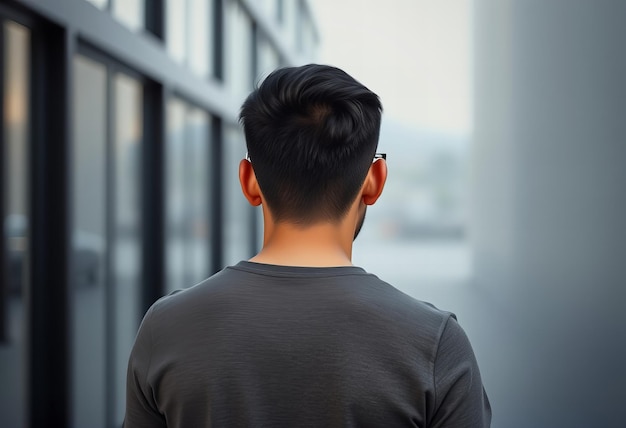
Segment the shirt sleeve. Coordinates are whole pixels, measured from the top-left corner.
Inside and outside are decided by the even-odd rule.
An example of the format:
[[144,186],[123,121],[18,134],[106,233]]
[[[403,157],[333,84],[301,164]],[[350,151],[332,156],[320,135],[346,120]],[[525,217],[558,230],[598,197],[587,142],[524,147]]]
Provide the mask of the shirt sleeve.
[[129,358],[126,389],[126,410],[123,428],[136,428],[149,427],[153,428],[166,427],[166,421],[159,411],[154,396],[152,388],[147,381],[148,373],[152,356],[151,318],[154,311],[154,304],[145,315],[138,332]]
[[435,403],[435,411],[428,426],[434,428],[460,427],[469,428],[489,428],[491,421],[491,407],[482,383],[481,377],[474,353],[467,336],[454,317],[450,315],[441,336],[436,355],[434,373]]

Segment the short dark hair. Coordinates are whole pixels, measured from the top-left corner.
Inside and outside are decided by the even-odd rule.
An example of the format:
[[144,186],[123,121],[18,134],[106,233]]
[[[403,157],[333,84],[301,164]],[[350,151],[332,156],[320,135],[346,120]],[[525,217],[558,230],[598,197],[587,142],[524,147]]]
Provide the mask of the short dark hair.
[[339,68],[324,65],[310,64],[298,67],[286,67],[274,71],[248,96],[241,108],[240,121],[243,126],[250,161],[267,205],[276,221],[286,221],[304,225],[319,221],[338,221],[345,215],[364,181],[377,148],[380,130],[382,107],[378,96]]

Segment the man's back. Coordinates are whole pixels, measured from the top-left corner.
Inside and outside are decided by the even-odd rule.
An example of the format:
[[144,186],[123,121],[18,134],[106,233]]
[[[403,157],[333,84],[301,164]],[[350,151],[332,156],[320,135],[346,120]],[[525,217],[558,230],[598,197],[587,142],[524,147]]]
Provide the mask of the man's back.
[[367,426],[480,427],[489,425],[490,412],[470,343],[452,315],[413,299],[357,267],[290,267],[246,262],[224,270],[201,284],[159,300],[146,315],[130,359],[126,426],[207,427],[211,426],[288,427]]
[[352,245],[364,223],[367,207],[377,203],[387,179],[386,153],[377,153],[382,107],[378,96],[339,68],[310,64],[274,70],[246,99],[239,113],[248,152],[238,165],[242,193],[252,206],[261,206],[263,217],[263,248],[248,261],[226,269],[201,284],[158,301],[146,314],[128,362],[126,427],[328,427],[399,426],[472,428],[489,426],[490,410],[471,346],[452,315],[415,300],[352,264]]

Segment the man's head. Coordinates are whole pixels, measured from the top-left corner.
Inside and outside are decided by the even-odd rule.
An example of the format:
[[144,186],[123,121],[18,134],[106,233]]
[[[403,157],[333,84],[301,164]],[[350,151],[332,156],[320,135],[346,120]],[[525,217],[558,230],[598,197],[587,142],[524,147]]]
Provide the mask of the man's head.
[[250,162],[268,208],[275,222],[288,222],[305,226],[318,222],[338,222],[343,218],[358,194],[370,167],[378,144],[382,107],[376,95],[340,69],[320,64],[279,69],[270,74],[255,91],[251,93],[242,106],[240,119],[244,129]]

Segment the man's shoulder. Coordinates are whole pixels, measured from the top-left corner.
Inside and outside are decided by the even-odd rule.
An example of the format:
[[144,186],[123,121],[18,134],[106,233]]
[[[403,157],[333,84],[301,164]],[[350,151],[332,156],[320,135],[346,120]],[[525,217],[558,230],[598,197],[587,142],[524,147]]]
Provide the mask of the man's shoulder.
[[373,294],[372,298],[376,300],[379,304],[388,305],[391,309],[405,313],[410,313],[428,318],[438,322],[445,322],[450,316],[454,317],[454,313],[440,309],[431,303],[417,298],[410,295],[401,290],[391,283],[387,282],[373,274],[369,274],[372,287],[378,290],[378,293]]
[[154,302],[151,309],[155,312],[161,313],[171,311],[189,305],[200,304],[202,300],[212,293],[219,293],[220,288],[233,281],[225,278],[233,274],[226,268],[197,283],[187,288],[176,289],[163,296]]
[[407,333],[418,330],[430,336],[438,336],[452,313],[439,309],[432,304],[408,295],[391,284],[360,268],[301,269],[297,268],[269,268],[243,262],[223,269],[200,283],[186,289],[174,291],[155,302],[151,309],[153,322],[172,323],[174,319],[192,317],[196,314],[206,317],[207,312],[224,315],[272,304],[276,314],[298,307],[306,308],[308,313],[316,308],[327,314],[332,313],[343,314],[362,320],[365,325],[379,323],[393,323],[400,329],[404,328]]
[[364,291],[370,297],[372,304],[386,318],[391,318],[395,321],[397,326],[405,326],[408,331],[417,331],[437,337],[440,336],[445,326],[450,318],[457,318],[452,312],[440,309],[431,303],[417,298],[407,294],[389,283],[373,275],[375,279],[375,287],[379,292]]

